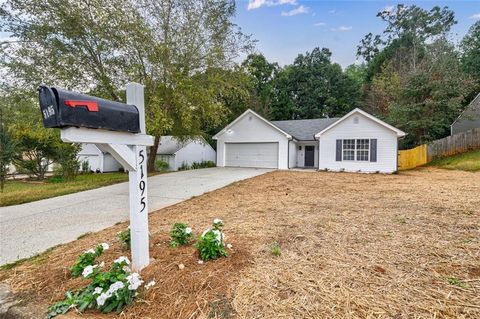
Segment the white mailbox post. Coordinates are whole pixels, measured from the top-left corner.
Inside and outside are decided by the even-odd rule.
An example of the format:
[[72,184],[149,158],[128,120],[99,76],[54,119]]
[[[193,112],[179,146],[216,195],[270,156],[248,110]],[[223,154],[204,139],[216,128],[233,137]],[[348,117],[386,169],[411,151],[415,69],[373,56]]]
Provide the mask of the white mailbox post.
[[[61,138],[63,142],[78,143],[88,143],[97,145],[102,150],[108,152],[129,172],[129,199],[132,267],[135,271],[139,271],[149,264],[148,199],[147,174],[147,156],[146,147],[154,144],[154,136],[146,135],[145,122],[144,89],[143,85],[136,83],[129,83],[126,87],[127,104],[135,106],[138,110],[138,116],[140,128],[138,133],[100,129],[88,127],[77,127],[71,126],[61,127]],[[68,100],[63,103],[69,107],[81,107],[86,106],[89,112],[102,112],[102,100],[92,97],[82,96],[83,100]],[[57,110],[50,103],[49,97],[43,99],[47,103],[43,107],[48,112],[42,112],[45,121],[50,121],[49,117],[59,116],[58,108],[62,101],[51,102],[56,105]],[[98,114],[87,114],[84,121],[89,122],[89,116],[98,118]],[[68,112],[73,111],[67,107]]]

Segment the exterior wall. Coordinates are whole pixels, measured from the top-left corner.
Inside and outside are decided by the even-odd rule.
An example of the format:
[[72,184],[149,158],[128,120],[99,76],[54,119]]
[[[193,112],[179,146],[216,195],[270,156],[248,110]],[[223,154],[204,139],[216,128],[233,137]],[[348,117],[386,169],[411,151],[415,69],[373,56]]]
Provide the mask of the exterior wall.
[[[298,142],[297,144],[297,152],[296,163],[294,167],[298,167],[302,168],[305,167],[305,146],[313,146],[315,147],[314,152],[314,168],[318,168],[318,156],[319,152],[318,141],[313,141],[309,142]],[[300,150],[298,148],[299,145],[303,148]]]
[[185,162],[190,166],[194,162],[211,161],[215,163],[216,161],[216,152],[206,141],[202,140],[195,140],[176,152],[175,157],[175,171]]
[[293,168],[297,166],[297,154],[298,146],[297,142],[291,141],[289,141],[289,168]]
[[81,149],[77,156],[78,156],[78,160],[81,162],[88,161],[89,163],[90,170],[96,172],[94,171],[100,170],[98,171],[103,172],[104,162],[104,156],[102,152],[93,144],[82,144]]
[[104,154],[104,161],[103,172],[118,172],[120,168],[124,168],[123,167],[112,155],[107,153],[108,154]]
[[240,119],[228,130],[219,136],[217,140],[217,166],[224,167],[225,165],[225,143],[231,142],[244,143],[251,143],[278,142],[279,147],[278,150],[279,156],[278,169],[288,169],[288,138],[278,130],[269,125],[253,114],[248,113]]
[[[375,172],[392,173],[397,171],[397,144],[398,142],[396,133],[385,127],[358,113],[353,114],[320,136],[320,149],[319,170],[325,169],[337,171],[343,170],[353,172]],[[339,139],[377,139],[377,162],[357,161],[336,161],[336,140]],[[354,117],[358,117],[358,124],[354,124]]]
[[157,154],[156,157],[157,160],[160,160],[165,162],[168,163],[169,167],[168,171],[176,171],[177,169],[175,162],[175,155],[161,155]]
[[451,135],[454,135],[459,133],[466,132],[472,129],[476,128],[480,128],[480,116],[475,117],[473,114],[472,117],[468,118],[465,116],[461,118],[458,119],[451,127]]

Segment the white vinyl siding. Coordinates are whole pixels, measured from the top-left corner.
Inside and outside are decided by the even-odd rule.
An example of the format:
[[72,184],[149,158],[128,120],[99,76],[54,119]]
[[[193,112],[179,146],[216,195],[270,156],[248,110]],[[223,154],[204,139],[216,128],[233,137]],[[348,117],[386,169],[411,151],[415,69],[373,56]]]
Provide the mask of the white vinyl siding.
[[[227,160],[231,155],[227,149],[229,144],[239,143],[242,144],[270,144],[272,143],[276,145],[276,152],[277,156],[275,164],[273,166],[273,158],[266,160],[251,159],[255,162],[262,166],[252,166],[251,161],[246,160],[240,161],[236,161],[235,166],[244,165],[243,163],[249,167],[270,167],[282,169],[288,169],[289,159],[289,151],[292,156],[296,156],[296,152],[289,150],[289,141],[285,134],[270,125],[253,113],[247,112],[242,116],[232,125],[226,130],[217,136],[217,166],[223,167],[233,165],[230,159]],[[294,144],[290,142],[291,148]],[[251,156],[246,154],[244,156]],[[262,160],[264,163],[260,163]],[[270,162],[267,164],[264,162]]]
[[[353,114],[324,133],[320,136],[319,169],[321,170],[326,169],[335,171],[366,172],[375,172],[392,173],[397,170],[397,134],[392,130],[376,122],[361,114],[353,113]],[[370,161],[371,157],[370,150],[371,139],[376,139],[376,161]],[[341,160],[336,160],[336,140],[342,140]],[[344,140],[352,141],[348,144],[347,152],[344,152]],[[354,158],[351,160],[344,160],[344,155],[348,158]],[[352,150],[352,142],[355,141]],[[368,150],[367,145],[366,140],[368,140]],[[354,122],[357,117],[357,123]]]
[[274,168],[278,168],[278,143],[225,143],[225,166],[242,167]]

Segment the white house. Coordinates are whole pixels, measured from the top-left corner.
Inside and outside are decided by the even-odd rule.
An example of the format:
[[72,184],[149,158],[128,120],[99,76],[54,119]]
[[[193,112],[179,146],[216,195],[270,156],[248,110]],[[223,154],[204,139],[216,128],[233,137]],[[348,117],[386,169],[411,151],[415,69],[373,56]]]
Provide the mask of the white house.
[[172,136],[161,136],[156,158],[169,164],[169,170],[175,171],[184,164],[185,165],[191,166],[193,162],[197,162],[197,163],[209,161],[216,163],[216,152],[203,137],[190,138],[183,141]]
[[398,139],[406,136],[404,132],[357,108],[340,118],[329,118],[305,120],[269,121],[249,109],[213,137],[217,142],[217,166],[276,168],[283,169],[308,167],[323,170],[362,172],[373,172],[394,173],[397,169]]
[[81,149],[77,156],[78,160],[82,163],[88,160],[90,171],[103,173],[106,172],[114,172],[118,171],[123,168],[121,164],[117,162],[113,156],[107,152],[101,151],[96,145],[92,144],[82,144]]

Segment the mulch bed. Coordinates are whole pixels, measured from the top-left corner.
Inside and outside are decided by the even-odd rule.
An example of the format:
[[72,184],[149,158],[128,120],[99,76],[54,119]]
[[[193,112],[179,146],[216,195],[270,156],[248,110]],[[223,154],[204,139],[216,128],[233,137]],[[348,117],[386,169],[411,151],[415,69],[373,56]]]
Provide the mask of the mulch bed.
[[[121,313],[104,315],[89,311],[82,315],[71,312],[68,317],[99,318],[400,318],[480,318],[480,173],[431,169],[423,169],[393,175],[279,171],[236,183],[224,188],[150,214],[152,264],[141,272],[146,283],[153,278],[157,283],[153,288],[141,292],[135,302]],[[14,292],[28,304],[38,304],[38,317],[43,318],[47,305],[63,298],[64,291],[85,285],[85,279],[70,279],[68,267],[72,265],[77,255],[101,242],[108,242],[112,247],[101,257],[107,264],[119,256],[127,254],[116,239],[116,233],[126,228],[126,224],[120,224],[54,249],[41,257],[8,270],[0,271],[0,280],[8,282]],[[225,224],[226,241],[234,246],[228,257],[200,265],[194,246],[168,248],[168,233],[173,223],[181,221],[189,224],[198,235],[217,217],[223,219]],[[272,255],[268,247],[274,242],[279,242],[282,254],[278,258]],[[185,264],[183,271],[178,268],[179,264]]]

